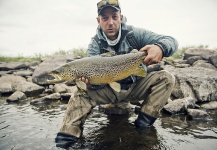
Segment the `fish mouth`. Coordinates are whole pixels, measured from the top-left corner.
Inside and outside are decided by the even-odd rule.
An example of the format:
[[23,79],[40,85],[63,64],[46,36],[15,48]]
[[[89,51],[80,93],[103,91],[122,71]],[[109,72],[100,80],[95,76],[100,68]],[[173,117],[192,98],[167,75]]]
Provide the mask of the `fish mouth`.
[[51,74],[47,74],[49,75],[49,79],[47,79],[47,83],[59,83],[64,81],[60,76],[56,74],[50,73]]

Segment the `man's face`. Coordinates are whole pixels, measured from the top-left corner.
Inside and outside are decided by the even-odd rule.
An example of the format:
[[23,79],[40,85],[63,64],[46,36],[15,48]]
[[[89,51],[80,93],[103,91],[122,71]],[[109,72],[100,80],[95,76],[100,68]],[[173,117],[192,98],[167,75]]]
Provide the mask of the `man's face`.
[[97,19],[98,23],[103,31],[110,40],[113,40],[117,38],[119,30],[123,16],[121,15],[120,11],[117,11],[116,9],[109,7],[107,9],[106,7],[98,18],[97,16]]

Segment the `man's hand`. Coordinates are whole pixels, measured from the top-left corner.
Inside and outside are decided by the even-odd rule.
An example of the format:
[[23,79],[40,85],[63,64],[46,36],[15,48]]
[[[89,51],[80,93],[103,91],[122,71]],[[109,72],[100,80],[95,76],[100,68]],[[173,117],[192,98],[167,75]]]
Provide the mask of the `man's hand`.
[[79,80],[83,81],[86,85],[87,84],[89,83],[88,79],[87,79],[83,77],[79,78]]
[[147,66],[152,64],[160,62],[163,56],[163,53],[160,47],[156,45],[147,45],[145,46],[138,51],[147,51],[148,55],[147,56],[144,60],[144,62]]

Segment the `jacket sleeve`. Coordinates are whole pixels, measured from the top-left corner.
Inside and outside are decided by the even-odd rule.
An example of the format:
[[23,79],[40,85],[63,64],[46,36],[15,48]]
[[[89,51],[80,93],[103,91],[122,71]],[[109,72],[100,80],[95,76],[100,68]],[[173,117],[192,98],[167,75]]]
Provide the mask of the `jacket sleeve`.
[[95,56],[95,55],[99,55],[100,54],[100,50],[98,45],[94,39],[92,37],[91,41],[88,46],[87,53],[88,57]]
[[149,45],[152,44],[157,45],[161,48],[163,52],[163,56],[165,57],[169,57],[170,56],[176,52],[178,48],[178,43],[176,39],[170,36],[163,35],[161,34],[157,34],[148,30],[140,28],[137,28],[133,27],[134,35],[137,40],[139,45],[141,48],[145,46],[145,45]]

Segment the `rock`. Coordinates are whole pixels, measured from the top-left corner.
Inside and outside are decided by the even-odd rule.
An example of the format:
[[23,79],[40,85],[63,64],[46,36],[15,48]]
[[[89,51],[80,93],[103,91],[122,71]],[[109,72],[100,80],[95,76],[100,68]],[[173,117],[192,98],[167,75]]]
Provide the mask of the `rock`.
[[71,60],[74,58],[70,55],[57,55],[59,56],[54,56],[43,61],[39,66],[39,67],[34,70],[33,74],[32,78],[33,76],[33,82],[40,85],[46,85],[48,84],[46,80],[49,79],[50,76],[47,75],[48,72],[62,65],[66,64],[66,63],[69,59]]
[[8,102],[17,102],[21,100],[23,100],[27,98],[25,94],[23,92],[17,91],[15,92],[5,100]]
[[53,94],[46,96],[45,95],[45,99],[50,100],[59,100],[61,97],[60,93],[53,93]]
[[209,102],[201,105],[201,108],[208,109],[217,109],[217,101],[211,101],[213,102]]
[[172,61],[175,65],[178,64],[187,64],[187,60],[180,59],[176,59]]
[[44,93],[52,94],[53,93],[53,89],[48,88],[46,89],[45,89]]
[[37,66],[42,62],[38,61],[34,61],[30,63],[29,66],[29,67],[36,66]]
[[68,90],[65,92],[69,93],[73,93],[77,91],[77,86],[66,86],[66,90]]
[[27,68],[27,65],[25,63],[19,62],[11,62],[9,63],[4,63],[0,64],[0,71],[5,71],[12,70],[23,69]]
[[0,93],[4,93],[5,94],[14,92],[13,91],[12,84],[7,82],[0,82]]
[[13,73],[14,75],[23,76],[23,77],[28,76],[30,76],[34,73],[32,71],[28,70],[20,70],[22,71],[17,71]]
[[32,105],[36,105],[43,104],[58,100],[61,98],[60,93],[54,93],[50,95],[49,95],[36,99],[33,100],[29,103]]
[[177,64],[176,67],[179,68],[183,68],[190,67],[190,64]]
[[213,66],[214,65],[216,68],[217,66],[217,54],[212,56],[211,57],[210,55],[209,60]]
[[171,114],[186,113],[187,109],[190,108],[194,108],[195,106],[196,99],[195,99],[191,97],[187,97],[183,99],[178,99],[174,100],[171,102],[170,102],[163,107],[163,110],[170,113]]
[[[19,91],[20,91],[26,94],[26,96],[36,96],[40,94],[44,89],[44,87],[38,85],[30,82],[27,82],[26,79],[20,76],[10,75],[8,75],[0,77],[0,85],[2,85],[3,84],[8,86],[9,89],[11,85],[12,91],[12,92]],[[0,89],[0,93],[8,93],[8,92],[1,88]]]
[[32,77],[30,76],[31,77],[27,77],[27,81],[30,82],[32,82]]
[[160,64],[152,64],[154,65],[149,65],[147,71],[149,73],[155,71],[163,70],[162,69],[162,68]]
[[186,50],[184,56],[184,60],[186,60],[190,57],[195,56],[201,56],[203,59],[208,60],[210,56],[212,56],[216,54],[217,54],[217,51],[209,49],[199,48],[190,48]]
[[202,110],[194,109],[189,109],[187,110],[188,114],[188,117],[191,119],[196,120],[194,119],[199,120],[212,120],[209,114],[206,112]]
[[0,71],[0,77],[2,75],[11,74],[14,72],[11,70],[7,71]]
[[217,98],[217,71],[212,69],[205,68],[199,67],[177,68],[170,66],[166,65],[165,67],[164,65],[164,69],[170,72],[174,75],[176,79],[175,86],[172,92],[172,96],[176,98],[177,99],[187,97],[192,97],[202,102],[207,101],[215,101]]
[[189,57],[187,60],[187,64],[193,65],[195,61],[196,62],[198,60],[202,60],[202,57],[200,56],[191,56],[193,57]]
[[61,100],[69,100],[72,95],[72,93],[61,93]]
[[55,84],[54,87],[54,92],[57,93],[66,93],[67,89],[66,85],[62,83],[58,84]]
[[207,62],[209,61],[199,60],[197,61],[193,64],[193,67],[200,67],[212,69],[217,70],[217,68],[211,64],[209,63]]

